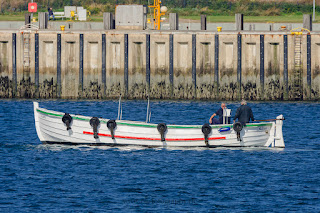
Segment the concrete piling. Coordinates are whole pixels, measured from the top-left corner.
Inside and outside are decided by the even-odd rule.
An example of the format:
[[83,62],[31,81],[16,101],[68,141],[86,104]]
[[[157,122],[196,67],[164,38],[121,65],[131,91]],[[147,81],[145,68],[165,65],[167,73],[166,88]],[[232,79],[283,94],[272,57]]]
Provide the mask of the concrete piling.
[[48,27],[48,18],[49,20],[48,13],[46,12],[39,12],[38,15],[39,25],[39,29],[47,29]]
[[173,56],[174,48],[174,38],[173,34],[170,34],[169,37],[169,71],[170,87],[170,98],[174,97],[173,96],[174,79],[173,75],[174,65],[174,54]]
[[83,89],[83,74],[84,76],[83,69],[83,65],[84,49],[84,43],[83,34],[80,34],[79,43],[80,47],[79,48],[80,52],[79,50],[79,84],[78,82],[79,88],[79,95],[77,95],[81,98],[83,94],[82,95]]
[[243,14],[235,14],[235,19],[236,31],[242,31],[243,29],[243,25],[244,27],[243,22]]
[[29,13],[25,13],[25,25],[27,25],[31,23],[31,14]]
[[219,89],[219,35],[215,35],[215,40],[214,47],[215,45],[214,52],[214,79],[213,92],[214,96],[211,98],[215,98],[218,99]]
[[[61,98],[61,90],[62,92],[61,87],[61,34],[57,34],[57,73],[56,80],[57,78],[56,83],[57,81],[56,86],[57,88],[56,93],[57,91],[56,97]],[[55,95],[53,91],[52,96],[53,98]],[[54,84],[53,82],[53,78],[52,77],[52,82],[53,84],[51,85],[55,85]]]
[[311,56],[312,58],[311,53],[311,36],[309,33],[307,36],[307,87],[306,94],[307,100],[311,100],[312,99],[311,95],[312,91],[311,78]]
[[17,95],[17,52],[16,33],[12,33],[12,84],[9,86],[12,86],[12,97],[14,97],[14,99]]
[[238,44],[237,53],[237,85],[237,92],[238,100],[241,100],[242,81],[241,76],[242,78],[242,38],[241,34],[238,34],[237,39],[237,46]]
[[170,30],[179,30],[179,21],[178,14],[176,13],[170,13],[169,16],[169,20]]
[[146,95],[149,96],[150,92],[150,34],[146,34],[146,82],[147,86],[146,91]]
[[311,31],[312,31],[312,16],[309,14],[303,14],[303,28],[307,29]]
[[105,12],[104,14],[103,12],[103,20],[104,30],[108,30],[115,29],[114,24],[114,19],[113,14],[109,12]]
[[102,87],[103,92],[102,97],[105,98],[106,98],[106,55],[107,57],[106,48],[106,34],[102,34],[102,59],[101,57],[102,65],[101,76],[102,82],[102,86],[103,88]]
[[35,89],[36,95],[35,95],[38,99],[39,95],[39,35],[37,32],[35,35]]
[[193,91],[193,95],[196,99],[197,93],[196,89],[197,87],[196,80],[197,74],[196,70],[197,72],[196,59],[197,59],[196,54],[196,45],[197,47],[196,40],[196,34],[193,34],[192,37],[192,83],[193,89],[194,93]]
[[207,30],[207,20],[206,15],[201,15],[201,30]]

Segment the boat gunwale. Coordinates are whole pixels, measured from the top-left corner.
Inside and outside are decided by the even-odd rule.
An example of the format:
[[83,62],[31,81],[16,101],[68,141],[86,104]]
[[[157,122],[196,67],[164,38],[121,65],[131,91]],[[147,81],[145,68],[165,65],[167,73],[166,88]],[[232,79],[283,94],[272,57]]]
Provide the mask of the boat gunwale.
[[[136,126],[141,127],[156,128],[158,124],[150,124],[142,122],[136,121],[116,120],[118,125]],[[51,116],[59,117],[63,117],[64,113],[59,112],[50,110],[43,108],[37,108],[36,111],[43,114]],[[168,128],[172,128],[173,129],[177,128],[186,129],[194,128],[197,129],[202,128],[202,125],[167,125]],[[261,123],[249,123],[245,126],[248,127],[253,127],[268,126],[272,126],[272,122],[263,122]],[[86,121],[90,121],[90,117],[89,119],[88,116],[69,114],[71,115],[73,119],[78,120]],[[211,127],[216,129],[228,127],[232,128],[234,124],[222,124],[220,125],[210,125]],[[100,118],[102,123],[106,123],[111,119],[108,119]]]

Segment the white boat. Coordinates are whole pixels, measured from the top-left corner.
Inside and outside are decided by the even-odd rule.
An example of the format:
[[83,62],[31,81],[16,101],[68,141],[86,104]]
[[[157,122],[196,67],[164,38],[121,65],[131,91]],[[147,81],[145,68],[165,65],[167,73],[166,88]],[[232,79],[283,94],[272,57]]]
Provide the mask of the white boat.
[[157,124],[142,122],[122,120],[114,120],[63,113],[45,109],[39,107],[39,102],[33,102],[34,106],[34,111],[36,131],[39,138],[42,143],[51,144],[90,145],[118,146],[125,145],[134,145],[152,147],[217,147],[221,146],[226,147],[285,147],[282,131],[284,117],[281,115],[269,122],[248,123],[244,127],[239,123],[233,124],[211,125],[207,124],[201,125],[167,125],[163,123]]

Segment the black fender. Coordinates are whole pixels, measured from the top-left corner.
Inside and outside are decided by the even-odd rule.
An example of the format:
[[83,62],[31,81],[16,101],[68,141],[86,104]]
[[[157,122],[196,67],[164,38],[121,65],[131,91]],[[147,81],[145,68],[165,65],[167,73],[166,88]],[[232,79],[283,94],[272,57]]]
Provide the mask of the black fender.
[[110,120],[107,122],[107,126],[111,133],[111,134],[112,139],[116,139],[114,137],[114,131],[117,126],[117,124],[115,120]]
[[67,129],[68,130],[72,129],[71,128],[70,126],[72,121],[72,118],[69,113],[64,113],[66,114],[62,117],[62,121],[65,125],[66,123]]
[[99,127],[100,122],[99,118],[95,117],[92,117],[90,120],[90,124],[93,128],[94,136],[95,139],[99,138],[98,136],[97,129],[98,125]]
[[239,123],[241,122],[237,122],[233,124],[233,128],[234,130],[237,134],[237,140],[240,141],[240,133],[243,128],[243,124]]
[[209,135],[212,131],[212,126],[211,128],[210,124],[206,123],[202,126],[202,130],[201,128],[203,135],[204,133],[205,142],[207,146],[208,147],[209,147],[208,138],[210,137],[208,137]]
[[161,136],[161,141],[165,141],[165,139],[164,135],[167,130],[167,125],[164,123],[159,123],[157,126],[157,130],[158,130]]

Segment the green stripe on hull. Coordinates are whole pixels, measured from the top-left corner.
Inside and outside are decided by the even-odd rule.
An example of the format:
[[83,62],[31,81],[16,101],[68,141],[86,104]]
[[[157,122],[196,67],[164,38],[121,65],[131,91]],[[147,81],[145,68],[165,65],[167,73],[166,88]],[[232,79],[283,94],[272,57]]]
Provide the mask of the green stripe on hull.
[[39,112],[43,114],[50,115],[58,117],[63,117],[63,115],[61,115],[53,113],[46,112],[41,110],[37,109],[37,112]]
[[[133,126],[144,127],[155,128],[158,126],[154,124],[137,124],[131,123],[117,122],[117,124],[122,125]],[[172,129],[176,128],[181,129],[197,129],[202,128],[202,125],[183,126],[175,125],[168,125],[168,128],[172,128]],[[248,124],[245,126],[250,127],[271,126],[272,126],[272,123],[257,123],[255,124]],[[63,115],[52,113],[40,110],[41,109],[37,109],[37,112],[39,112],[43,114],[59,117],[63,117]],[[216,126],[218,125],[212,125],[211,127],[216,129],[229,127],[231,128],[234,126],[231,124],[227,124],[229,125],[222,125]],[[78,120],[86,121],[90,121],[90,119],[74,116],[73,119]],[[102,120],[100,121],[103,123],[107,123],[106,121]]]

